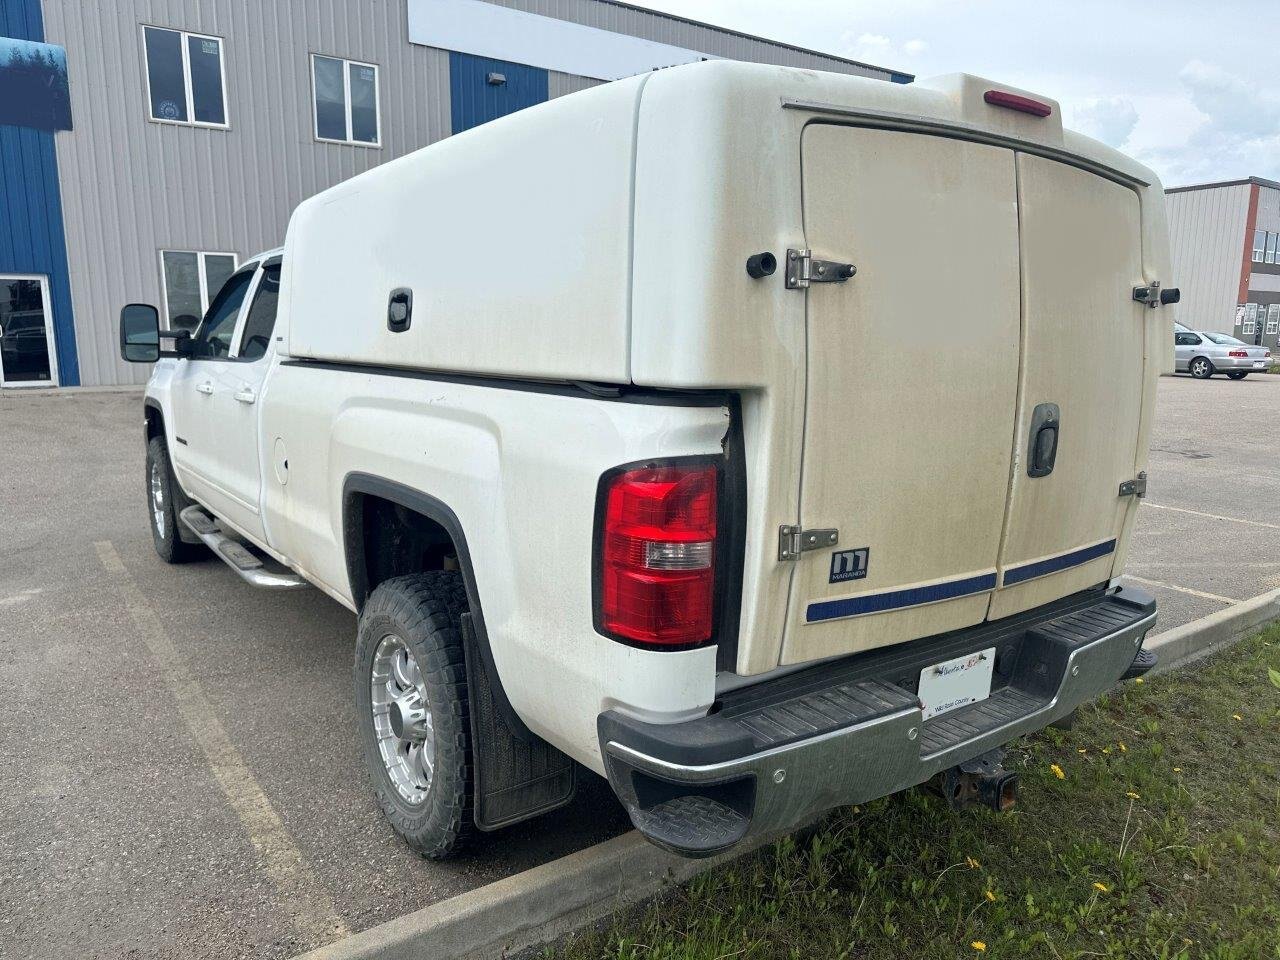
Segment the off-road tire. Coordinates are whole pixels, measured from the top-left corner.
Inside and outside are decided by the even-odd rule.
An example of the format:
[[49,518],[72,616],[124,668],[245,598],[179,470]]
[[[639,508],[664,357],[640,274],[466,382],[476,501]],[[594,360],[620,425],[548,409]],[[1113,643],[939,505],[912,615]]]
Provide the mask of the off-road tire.
[[[389,579],[376,586],[360,614],[354,664],[355,701],[362,745],[377,802],[393,829],[421,856],[436,860],[448,858],[460,850],[473,835],[473,773],[468,690],[460,618],[469,609],[465,589],[459,572],[432,571]],[[373,718],[371,683],[374,658],[381,639],[390,634],[401,638],[411,649],[421,671],[433,720],[435,764],[426,798],[411,805],[395,790],[379,750]]]
[[[148,520],[157,554],[167,563],[174,564],[186,563],[207,556],[208,552],[204,545],[185,542],[179,534],[178,512],[185,501],[175,479],[163,436],[155,436],[148,441],[146,455],[145,486]],[[162,503],[157,507],[153,491],[153,475],[161,490]],[[162,523],[157,523],[156,510],[162,514]]]
[[1232,380],[1242,380],[1248,376],[1249,371],[1231,371],[1226,373],[1227,377]]
[[1216,371],[1212,362],[1207,357],[1195,357],[1189,362],[1188,369],[1192,377],[1198,379],[1207,379],[1212,377]]

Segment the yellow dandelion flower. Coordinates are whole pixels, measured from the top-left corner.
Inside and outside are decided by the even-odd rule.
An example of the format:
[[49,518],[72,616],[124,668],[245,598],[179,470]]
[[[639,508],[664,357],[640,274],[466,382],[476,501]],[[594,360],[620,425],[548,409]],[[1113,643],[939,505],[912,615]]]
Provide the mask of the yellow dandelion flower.
[[993,891],[987,890],[985,894],[986,899],[990,902],[995,902],[997,898]]
[[971,942],[971,947],[976,951],[981,952],[985,952],[986,948],[986,944],[982,941],[975,940]]
[[1112,752],[1110,747],[1105,747],[1103,748],[1102,749],[1102,753],[1110,755],[1109,754]]
[[1108,893],[1109,889],[1106,885],[1101,882],[1095,881],[1092,885],[1096,890],[1102,893]]
[[1182,772],[1182,768],[1177,766],[1176,766],[1172,768],[1173,772],[1178,773]]
[[1078,753],[1081,754],[1087,754],[1087,748],[1078,748]]
[[1124,742],[1118,742],[1117,745],[1121,752],[1127,752],[1127,747]]
[[966,856],[966,862],[967,866],[971,869],[978,869],[980,865],[979,861],[974,858],[970,856]]
[[1127,791],[1126,796],[1134,800],[1140,799],[1140,795],[1136,792],[1132,791]]
[[1135,678],[1135,683],[1137,684],[1141,684],[1144,682],[1143,678],[1139,677],[1140,678]]
[[1237,713],[1232,715],[1232,719],[1238,721],[1242,721],[1243,717]]
[[1065,779],[1065,774],[1063,770],[1057,763],[1050,765],[1050,769],[1057,779]]

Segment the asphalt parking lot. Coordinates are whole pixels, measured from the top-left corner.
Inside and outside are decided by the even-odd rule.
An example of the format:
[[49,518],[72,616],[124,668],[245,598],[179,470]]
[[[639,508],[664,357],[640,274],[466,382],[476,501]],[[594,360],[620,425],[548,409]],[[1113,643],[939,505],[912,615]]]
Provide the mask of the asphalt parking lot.
[[[214,559],[186,568],[161,564],[152,548],[144,510],[140,400],[137,392],[69,392],[0,397],[0,782],[0,955],[29,957],[285,957],[591,844],[626,829],[626,818],[602,781],[587,777],[570,808],[483,839],[468,855],[444,865],[424,862],[409,852],[386,827],[367,790],[350,707],[351,614],[315,590],[280,595],[254,592]],[[1256,376],[1240,382],[1162,379],[1148,489],[1133,544],[1128,573],[1159,596],[1163,630],[1280,586],[1280,376]]]

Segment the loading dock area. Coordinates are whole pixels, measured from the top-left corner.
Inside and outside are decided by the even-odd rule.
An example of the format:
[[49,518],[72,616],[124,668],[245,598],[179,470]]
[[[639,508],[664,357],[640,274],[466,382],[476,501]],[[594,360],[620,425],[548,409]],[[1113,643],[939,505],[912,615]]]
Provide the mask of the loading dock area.
[[[243,957],[287,957],[615,835],[630,825],[604,783],[584,775],[572,806],[483,840],[464,857],[443,865],[419,860],[390,832],[368,793],[349,700],[354,617],[318,592],[256,593],[214,559],[188,570],[159,562],[145,530],[140,394],[127,392],[34,391],[0,397],[0,512],[8,521],[0,552],[0,672],[9,700],[0,715],[0,942],[19,956]],[[1152,445],[1149,490],[1134,537],[1128,571],[1132,580],[1158,594],[1163,631],[1280,586],[1280,477],[1273,466],[1280,443],[1280,377],[1260,376],[1241,381],[1162,378]]]

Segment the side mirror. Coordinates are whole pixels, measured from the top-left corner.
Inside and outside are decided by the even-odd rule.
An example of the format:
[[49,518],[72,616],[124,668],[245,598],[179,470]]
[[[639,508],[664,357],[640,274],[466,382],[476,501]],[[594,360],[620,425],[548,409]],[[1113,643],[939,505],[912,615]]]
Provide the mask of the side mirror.
[[154,306],[148,304],[134,303],[121,308],[119,325],[121,359],[131,363],[155,363],[160,357],[158,312]]

